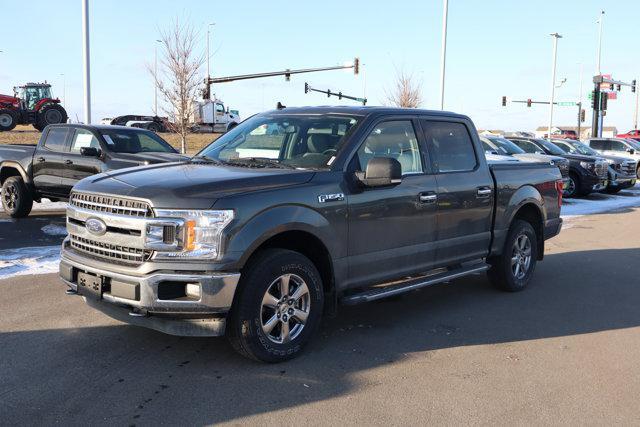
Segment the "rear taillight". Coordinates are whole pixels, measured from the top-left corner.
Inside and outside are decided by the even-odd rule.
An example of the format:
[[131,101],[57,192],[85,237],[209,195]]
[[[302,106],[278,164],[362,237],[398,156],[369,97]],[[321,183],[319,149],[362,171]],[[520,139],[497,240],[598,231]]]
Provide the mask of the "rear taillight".
[[561,208],[564,188],[564,184],[562,180],[557,180],[556,182],[557,198],[558,208]]

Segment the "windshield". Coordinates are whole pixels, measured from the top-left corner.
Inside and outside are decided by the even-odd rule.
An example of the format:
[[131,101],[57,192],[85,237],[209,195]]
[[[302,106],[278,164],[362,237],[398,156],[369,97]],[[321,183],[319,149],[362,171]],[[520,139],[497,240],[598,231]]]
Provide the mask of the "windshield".
[[573,142],[573,144],[572,144],[578,152],[578,153],[591,156],[597,156],[600,154],[588,146],[581,142]]
[[544,147],[550,154],[563,156],[562,155],[566,154],[563,150],[554,144],[549,141],[540,139],[541,140],[535,140]]
[[521,154],[525,153],[525,151],[512,142],[506,139],[497,137],[488,138],[492,143],[502,151],[506,153],[511,155],[516,154]]
[[259,115],[247,120],[219,138],[200,152],[197,156],[242,166],[257,167],[286,167],[308,169],[327,169],[333,158],[348,134],[359,121],[354,117],[339,115],[286,115],[276,114],[274,115]]
[[132,153],[153,152],[176,153],[175,149],[155,133],[150,131],[131,129],[101,129],[100,131],[105,140],[110,151],[121,153]]

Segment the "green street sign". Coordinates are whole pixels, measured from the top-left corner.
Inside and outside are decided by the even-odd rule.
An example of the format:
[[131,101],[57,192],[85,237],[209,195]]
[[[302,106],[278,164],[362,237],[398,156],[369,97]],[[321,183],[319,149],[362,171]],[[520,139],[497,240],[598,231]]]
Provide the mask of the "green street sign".
[[575,106],[578,104],[575,102],[558,102],[557,105],[560,106]]

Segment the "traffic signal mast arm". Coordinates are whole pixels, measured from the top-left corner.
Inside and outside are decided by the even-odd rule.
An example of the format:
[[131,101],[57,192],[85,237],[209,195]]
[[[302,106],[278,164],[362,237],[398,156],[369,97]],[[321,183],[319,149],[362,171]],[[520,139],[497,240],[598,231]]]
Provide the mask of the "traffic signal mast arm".
[[311,92],[315,92],[322,93],[327,95],[327,97],[333,96],[337,96],[340,100],[344,98],[360,102],[364,105],[366,105],[367,100],[366,98],[362,98],[346,95],[341,92],[333,92],[329,89],[325,91],[316,89],[311,87],[308,83],[305,83],[305,93]]

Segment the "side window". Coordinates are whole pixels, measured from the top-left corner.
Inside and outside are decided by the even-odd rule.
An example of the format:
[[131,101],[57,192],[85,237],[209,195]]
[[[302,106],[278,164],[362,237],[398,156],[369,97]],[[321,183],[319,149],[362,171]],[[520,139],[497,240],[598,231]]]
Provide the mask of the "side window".
[[432,149],[439,172],[469,171],[474,169],[477,165],[477,160],[474,149],[472,140],[465,125],[460,123],[428,121],[424,121],[423,125],[428,146]]
[[43,146],[52,151],[61,152],[65,150],[66,141],[68,130],[67,128],[59,127],[56,127],[49,129],[46,139]]
[[609,141],[610,146],[609,150],[616,151],[624,151],[628,148],[627,147],[623,142],[619,141],[618,141],[613,140]]
[[523,150],[527,153],[538,153],[542,151],[534,144],[528,141],[524,140],[513,140],[514,143]]
[[90,147],[100,149],[100,145],[97,139],[93,133],[87,130],[83,129],[77,129],[72,141],[71,152],[76,153],[80,153],[81,148]]
[[223,114],[224,112],[224,105],[222,104],[218,104],[218,102],[215,106],[216,112],[220,114]]
[[361,171],[366,171],[367,164],[373,157],[386,157],[393,158],[399,161],[401,165],[403,175],[413,173],[419,173],[423,172],[422,160],[416,135],[411,121],[407,120],[389,121],[380,123],[376,126],[365,140],[358,150],[357,154]]
[[589,142],[589,146],[595,150],[606,150],[604,141],[600,140],[590,140]]

